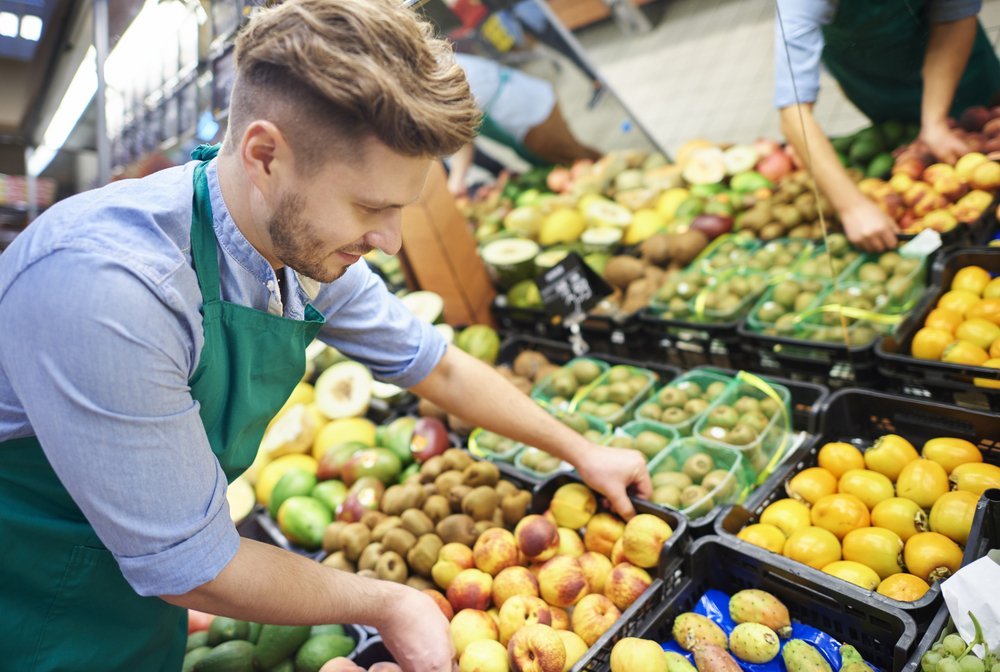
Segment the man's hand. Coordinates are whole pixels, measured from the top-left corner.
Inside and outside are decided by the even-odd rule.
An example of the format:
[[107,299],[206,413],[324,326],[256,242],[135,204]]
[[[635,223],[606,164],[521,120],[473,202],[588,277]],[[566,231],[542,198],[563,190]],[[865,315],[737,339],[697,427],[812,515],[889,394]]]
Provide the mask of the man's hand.
[[897,247],[898,227],[894,221],[873,202],[864,197],[855,205],[839,213],[848,238],[854,245],[868,252],[880,252]]
[[398,597],[387,608],[384,621],[378,625],[378,629],[386,646],[404,672],[453,672],[456,666],[454,661],[456,653],[451,639],[448,621],[433,600],[428,596],[412,588],[400,586]]
[[925,144],[930,152],[941,161],[953,164],[962,156],[970,151],[969,146],[961,139],[944,123],[925,124],[921,131],[919,139]]
[[648,500],[652,493],[651,481],[643,455],[639,451],[594,445],[590,445],[576,465],[580,475],[586,483],[605,496],[616,513],[627,520],[635,516],[635,510],[629,498],[629,488],[634,496]]

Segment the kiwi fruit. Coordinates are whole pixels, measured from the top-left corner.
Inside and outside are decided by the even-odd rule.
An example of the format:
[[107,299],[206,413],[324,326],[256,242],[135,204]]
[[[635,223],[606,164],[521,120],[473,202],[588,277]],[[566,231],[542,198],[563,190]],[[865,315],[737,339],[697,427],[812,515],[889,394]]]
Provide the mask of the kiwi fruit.
[[469,453],[459,448],[450,448],[441,455],[449,469],[456,470],[461,472],[474,461]]
[[611,447],[626,449],[632,449],[635,445],[635,441],[632,436],[625,435],[621,436],[616,436],[611,439],[608,444]]
[[504,527],[505,523],[502,508],[498,506],[495,511],[492,519],[497,527]]
[[363,514],[360,521],[371,529],[372,529],[380,522],[388,517],[385,513],[375,510],[377,511],[368,511]]
[[342,530],[349,524],[341,521],[334,521],[327,526],[324,532],[322,543],[323,550],[329,553],[334,553],[342,549],[342,544],[340,536]]
[[419,471],[422,482],[426,483],[430,482],[434,482],[437,477],[442,473],[448,470],[447,464],[444,458],[440,455],[435,455],[422,464]]
[[380,556],[385,552],[383,545],[377,542],[372,542],[362,552],[357,562],[357,569],[374,569]]
[[343,551],[347,559],[353,562],[357,562],[362,552],[371,542],[371,530],[363,523],[357,522],[348,524],[341,532],[340,536]]
[[651,501],[656,504],[676,508],[680,506],[681,489],[674,484],[668,484],[654,489],[651,497]]
[[418,538],[434,531],[434,523],[429,516],[419,509],[414,508],[403,512],[401,517],[402,527]]
[[402,494],[402,498],[404,506],[404,510],[411,508],[421,508],[429,493],[420,485],[412,483],[408,483],[403,486]]
[[417,543],[417,537],[407,530],[400,527],[388,531],[383,538],[381,543],[386,551],[392,551],[396,553],[401,557],[406,555],[409,550]]
[[389,516],[384,520],[382,521],[372,529],[372,541],[382,541],[382,537],[384,537],[386,532],[394,528],[399,527],[404,523],[398,516]]
[[451,514],[451,507],[446,497],[436,494],[432,494],[425,502],[422,510],[432,522],[436,524]]
[[737,412],[741,415],[754,412],[758,412],[760,408],[760,404],[758,400],[752,397],[745,396],[738,399],[733,406]]
[[595,362],[585,359],[580,359],[573,362],[570,366],[570,370],[574,376],[581,385],[586,385],[592,382],[601,374],[601,368]]
[[496,527],[500,527],[492,520],[481,520],[475,522],[474,527],[477,537],[487,530]]
[[734,445],[744,446],[753,443],[757,438],[757,434],[754,429],[745,424],[740,423],[726,433],[725,442]]
[[517,493],[519,488],[509,481],[501,480],[496,483],[495,489],[498,495],[501,499],[508,495]]
[[389,550],[381,555],[375,568],[376,575],[380,579],[400,583],[404,583],[408,577],[408,569],[406,564],[402,557],[397,553]]
[[686,410],[672,407],[664,410],[658,419],[661,422],[670,425],[677,425],[686,422],[691,416]]
[[485,461],[480,461],[470,465],[463,471],[462,478],[462,484],[474,488],[482,486],[496,486],[500,477],[500,473],[498,467],[491,462]]
[[461,510],[475,520],[480,521],[492,520],[494,513],[499,502],[499,498],[496,492],[492,487],[483,485],[474,489],[463,497],[461,504]]
[[449,502],[449,504],[453,513],[458,513],[462,511],[462,502],[464,499],[473,489],[468,486],[461,485],[457,485],[445,495]]
[[387,488],[384,492],[380,501],[380,507],[383,512],[389,516],[397,516],[407,508],[403,506],[402,497],[404,485],[396,484]]
[[420,536],[416,544],[408,552],[406,556],[407,562],[412,572],[425,577],[431,577],[431,569],[437,560],[444,542],[435,534],[430,533]]
[[704,453],[695,453],[686,459],[681,470],[691,478],[693,482],[698,483],[710,472],[714,469],[714,462],[710,456]]
[[715,491],[713,498],[717,501],[727,501],[732,496],[735,485],[735,477],[728,470],[722,469],[716,469],[709,473],[702,481],[701,485],[710,492]]
[[467,515],[463,514],[452,514],[439,522],[436,527],[437,534],[445,544],[450,543],[459,543],[472,548],[478,536],[475,530],[475,521]]
[[338,551],[326,557],[322,562],[323,565],[339,570],[352,573],[356,573],[356,568],[354,564],[347,559],[343,551]]
[[666,471],[657,473],[652,475],[652,486],[656,489],[670,485],[674,486],[681,490],[693,484],[692,478],[688,474],[677,471]]
[[503,516],[504,525],[509,528],[513,529],[516,525],[526,514],[531,504],[532,496],[530,492],[522,490],[513,495],[509,495],[501,500],[501,508]]
[[426,483],[421,486],[424,491],[425,497],[430,497],[438,494],[437,488],[434,483]]
[[653,457],[667,446],[668,440],[663,436],[654,432],[648,431],[644,431],[639,433],[635,440],[635,448],[644,454],[648,459]]
[[543,355],[535,351],[525,350],[518,354],[513,363],[513,370],[515,374],[531,380],[535,380],[539,370],[550,361]]
[[704,515],[711,511],[714,506],[714,502],[707,489],[701,486],[690,486],[682,491],[681,498],[681,505],[686,509],[688,517],[696,518]]
[[434,484],[438,494],[446,496],[455,488],[461,485],[462,477],[461,471],[450,470],[442,473],[435,479]]
[[362,570],[355,572],[357,576],[365,578],[375,579],[379,578],[375,571],[370,569]]
[[422,576],[412,575],[406,579],[405,585],[420,591],[431,589],[440,590],[437,586]]

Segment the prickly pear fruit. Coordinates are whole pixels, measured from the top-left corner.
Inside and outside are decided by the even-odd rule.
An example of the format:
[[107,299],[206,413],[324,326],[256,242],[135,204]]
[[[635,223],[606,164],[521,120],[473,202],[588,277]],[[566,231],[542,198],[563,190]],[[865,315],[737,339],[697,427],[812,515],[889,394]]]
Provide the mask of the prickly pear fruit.
[[774,659],[780,651],[780,642],[777,634],[769,627],[756,623],[743,623],[736,626],[730,634],[729,639],[729,649],[738,658],[751,663],[767,663]]
[[819,651],[807,642],[797,639],[793,639],[786,643],[782,650],[782,657],[788,672],[832,672],[832,668]]
[[858,651],[852,645],[846,644],[840,647],[841,665],[839,672],[871,672],[869,668]]
[[671,651],[664,651],[664,655],[667,667],[667,672],[696,672],[696,669],[687,658],[678,653]]
[[742,672],[742,669],[733,657],[723,648],[713,644],[702,644],[697,647],[694,652],[695,662],[698,672]]
[[692,612],[688,612],[675,617],[672,633],[674,638],[682,648],[688,651],[694,651],[696,647],[705,644],[712,644],[721,647],[724,651],[727,647],[727,638],[725,632],[716,624],[706,617]]
[[791,623],[789,613],[784,604],[773,595],[765,591],[756,589],[748,589],[740,591],[732,596],[729,607],[731,619],[738,624],[745,623],[757,623],[767,626],[781,637],[786,638],[791,636]]

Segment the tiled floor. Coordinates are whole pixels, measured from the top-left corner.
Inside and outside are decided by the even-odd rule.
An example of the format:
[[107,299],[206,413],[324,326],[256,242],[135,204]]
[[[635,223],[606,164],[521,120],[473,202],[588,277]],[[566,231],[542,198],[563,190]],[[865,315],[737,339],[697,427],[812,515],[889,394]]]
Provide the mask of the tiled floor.
[[[644,35],[625,37],[610,20],[576,33],[592,63],[661,147],[673,152],[686,140],[699,136],[721,141],[751,141],[759,136],[780,138],[777,116],[772,105],[775,13],[773,0],[662,0],[653,6],[654,29]],[[586,108],[591,94],[590,83],[568,63],[557,72],[547,58],[526,64],[525,70],[555,81],[563,109],[577,135],[602,149],[645,145],[639,133],[622,131],[626,115],[611,96],[592,109]],[[850,132],[866,124],[865,118],[843,97],[832,78],[823,73],[817,116],[826,130],[834,134]],[[985,0],[980,18],[995,46],[1000,45],[1000,0]]]

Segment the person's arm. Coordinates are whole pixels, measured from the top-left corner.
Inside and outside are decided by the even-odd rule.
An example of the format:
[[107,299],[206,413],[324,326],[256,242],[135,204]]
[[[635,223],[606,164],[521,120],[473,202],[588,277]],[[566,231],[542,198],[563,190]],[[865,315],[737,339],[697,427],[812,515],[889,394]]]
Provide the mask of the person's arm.
[[468,190],[466,183],[469,170],[473,164],[475,149],[474,143],[470,142],[465,145],[456,152],[451,158],[449,164],[448,188],[452,195],[457,198],[466,195]]
[[775,106],[779,111],[782,133],[815,177],[817,184],[838,212],[848,238],[856,245],[869,251],[879,251],[895,247],[897,226],[887,215],[861,193],[840,162],[832,145],[813,115],[813,106],[819,95],[820,62],[824,44],[822,25],[831,22],[837,10],[836,3],[811,0],[778,0],[775,30]]
[[253,540],[242,539],[237,553],[216,578],[183,595],[161,596],[164,600],[174,605],[229,617],[278,625],[305,625],[335,623],[348,623],[372,626],[378,629],[395,659],[406,671],[451,672],[455,653],[449,637],[447,619],[428,596],[401,584],[364,578],[330,568],[305,557]]
[[[977,19],[975,13],[959,18],[944,13],[949,3],[938,2],[937,14],[932,13],[929,38],[922,72],[923,78],[923,93],[921,111],[921,139],[938,159],[951,163],[970,150],[965,142],[955,135],[948,126],[948,115],[959,83],[971,53],[976,33]],[[951,3],[961,5],[970,3]],[[933,10],[935,2],[929,9]]]
[[897,243],[896,233],[898,228],[893,220],[859,190],[842,165],[831,143],[813,115],[811,104],[788,106],[780,110],[781,125],[784,136],[795,149],[797,154],[814,176],[819,187],[837,211],[849,240],[862,249],[877,252],[894,248]]
[[633,488],[638,497],[649,498],[652,488],[645,461],[639,452],[595,445],[559,422],[492,368],[454,347],[449,347],[441,361],[423,381],[413,387],[413,391],[443,409],[467,421],[513,439],[539,448],[574,465],[587,483],[606,496],[616,512],[629,519],[635,513],[628,496],[628,489]]
[[[13,282],[0,300],[0,364],[57,476],[118,564],[125,579],[140,596],[164,596],[175,604],[248,620],[311,624],[359,622],[379,627],[400,660],[412,661],[409,670],[450,671],[451,646],[447,624],[431,601],[410,588],[342,574],[295,554],[238,538],[226,500],[226,478],[210,446],[187,380],[196,364],[191,335],[201,328],[196,309],[177,302],[173,278],[141,276],[100,254],[63,250],[35,262]],[[422,623],[418,630],[406,618]]]

